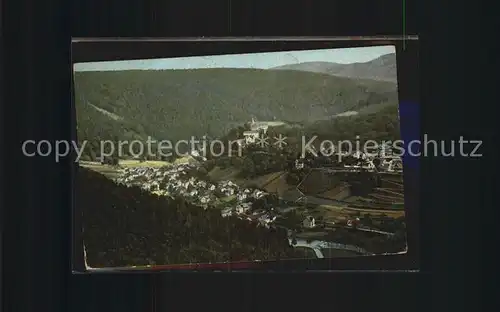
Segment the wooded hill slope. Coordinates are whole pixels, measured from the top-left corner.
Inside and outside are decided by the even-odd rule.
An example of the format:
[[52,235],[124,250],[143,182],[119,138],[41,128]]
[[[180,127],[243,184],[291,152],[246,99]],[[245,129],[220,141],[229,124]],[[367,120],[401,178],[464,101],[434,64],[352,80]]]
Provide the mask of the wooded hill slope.
[[303,256],[289,245],[286,231],[267,229],[234,217],[223,218],[218,209],[207,210],[191,204],[180,198],[161,197],[135,187],[128,187],[117,184],[100,174],[80,166],[77,172],[75,210],[83,215],[83,235],[88,265],[92,267],[107,267],[137,265],[160,264],[201,263],[233,261],[268,260],[299,257]]
[[75,72],[75,103],[77,116],[78,140],[96,141],[117,138],[121,140],[146,139],[148,135],[158,139],[175,141],[205,134],[216,137],[223,134],[237,123],[249,121],[253,117],[259,120],[302,121],[310,122],[347,111],[357,111],[371,106],[378,107],[397,102],[396,83],[344,78],[322,74],[296,71],[248,69],[196,69],[184,70]]

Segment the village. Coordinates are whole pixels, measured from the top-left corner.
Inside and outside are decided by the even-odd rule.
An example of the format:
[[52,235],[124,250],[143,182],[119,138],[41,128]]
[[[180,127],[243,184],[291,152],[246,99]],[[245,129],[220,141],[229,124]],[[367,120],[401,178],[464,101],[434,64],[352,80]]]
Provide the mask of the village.
[[300,196],[300,188],[296,189],[299,193],[298,198],[280,198],[276,193],[257,188],[243,187],[230,180],[224,180],[216,182],[211,181],[205,174],[200,162],[192,161],[187,163],[175,164],[158,168],[142,167],[121,169],[120,175],[116,178],[116,182],[130,186],[138,186],[143,189],[159,196],[180,196],[205,209],[218,209],[223,217],[233,216],[268,228],[279,227],[288,229],[290,241],[295,241],[298,247],[305,248],[304,246],[314,249],[315,245],[321,246],[325,244],[351,250],[361,250],[357,246],[322,240],[318,233],[327,233],[342,228],[389,237],[395,234],[389,229],[384,229],[381,224],[392,222],[393,218],[382,214],[378,216],[363,214],[358,211],[346,209],[345,203],[338,202],[338,212],[331,214],[331,218],[324,217],[319,211],[326,211],[326,207],[307,199],[309,196]]
[[[368,219],[359,213],[354,213],[337,217],[333,220],[325,220],[308,215],[307,212],[313,210],[315,205],[304,206],[303,202],[297,202],[280,199],[273,194],[262,190],[239,186],[234,182],[226,180],[217,183],[211,182],[198,173],[203,170],[199,163],[191,162],[157,168],[140,167],[123,169],[115,182],[129,186],[138,186],[143,189],[159,196],[180,196],[195,204],[208,209],[218,209],[223,217],[232,216],[267,228],[280,227],[288,230],[290,243],[297,248],[304,248],[313,252],[316,257],[323,258],[325,249],[347,250],[355,254],[368,254],[371,253],[353,243],[349,244],[328,240],[314,235],[319,231],[324,233],[344,229],[348,229],[371,234],[378,234],[385,237],[394,236],[392,232],[380,230],[373,225],[377,222],[384,222],[383,217],[378,218],[374,217]],[[301,213],[293,214],[293,220],[287,219],[293,211]],[[384,220],[392,220],[388,216]],[[302,220],[296,218],[302,216]]]
[[[393,172],[402,173],[403,167],[401,156],[393,155],[392,146],[386,142],[377,147],[378,151],[375,153],[368,154],[358,150],[351,152],[339,150],[334,150],[334,147],[324,148],[319,151],[319,155],[327,155],[340,158],[349,157],[360,160],[358,162],[351,165],[344,164],[342,167],[345,169],[362,170],[360,169],[371,171],[379,170],[387,172]],[[242,147],[259,144],[259,139],[266,136],[269,127],[283,126],[286,123],[275,121],[260,122],[252,118],[251,122],[248,123],[250,130],[243,132],[243,138],[236,140],[236,143]],[[295,167],[302,170],[305,166],[305,160],[303,156],[295,160]],[[318,155],[318,151],[314,145],[311,145],[312,150]],[[199,155],[199,151],[193,151],[195,155]]]
[[135,168],[126,168],[122,170],[121,174],[116,180],[116,182],[130,186],[138,186],[144,189],[160,196],[180,196],[206,209],[211,208],[219,208],[223,217],[233,215],[251,221],[255,221],[264,226],[269,227],[276,219],[280,210],[270,207],[267,209],[252,209],[252,205],[255,201],[264,198],[270,194],[258,189],[242,188],[231,181],[221,181],[217,183],[210,182],[204,179],[199,179],[197,174],[201,167],[195,163],[185,163],[166,167],[156,168],[139,167]]
[[[390,147],[382,146],[378,157],[357,152],[351,155],[345,154],[341,156],[357,160],[352,163],[345,163],[340,167],[333,167],[326,164],[318,164],[311,158],[298,157],[290,171],[275,174],[272,179],[277,186],[288,175],[296,174],[301,177],[295,186],[289,184],[285,192],[282,186],[273,187],[273,183],[264,183],[260,185],[241,183],[241,180],[225,179],[212,179],[204,165],[207,161],[201,150],[193,150],[183,161],[170,163],[157,167],[152,167],[145,165],[133,167],[116,166],[115,182],[128,186],[135,186],[159,196],[181,197],[206,210],[211,209],[219,210],[222,217],[235,217],[268,228],[284,228],[288,231],[291,244],[298,248],[308,248],[313,250],[316,256],[321,255],[320,248],[340,249],[349,250],[357,254],[370,253],[357,245],[354,239],[351,244],[339,242],[336,238],[348,235],[338,229],[355,231],[357,235],[370,234],[390,238],[400,229],[399,225],[404,218],[404,210],[395,206],[403,205],[402,173],[402,163],[400,157],[390,155]],[[359,197],[355,195],[356,183],[336,182],[331,184],[332,177],[343,175],[355,175],[360,172],[367,172],[383,179],[379,183],[380,187],[374,188],[368,196]],[[252,119],[249,130],[244,132],[238,143],[246,147],[258,144],[259,136],[266,133],[270,122],[257,122]],[[317,190],[318,183],[328,185],[324,192]]]

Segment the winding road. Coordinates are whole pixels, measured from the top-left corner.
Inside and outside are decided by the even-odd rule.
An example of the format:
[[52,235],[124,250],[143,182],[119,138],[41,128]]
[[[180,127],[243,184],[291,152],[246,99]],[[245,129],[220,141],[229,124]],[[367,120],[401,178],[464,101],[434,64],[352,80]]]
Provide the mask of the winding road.
[[335,249],[351,251],[363,255],[370,255],[372,254],[362,248],[353,245],[349,245],[331,242],[317,240],[309,241],[302,239],[296,239],[296,244],[292,244],[293,239],[289,238],[290,245],[296,247],[300,247],[311,248],[314,252],[317,258],[325,258],[323,251],[323,249]]

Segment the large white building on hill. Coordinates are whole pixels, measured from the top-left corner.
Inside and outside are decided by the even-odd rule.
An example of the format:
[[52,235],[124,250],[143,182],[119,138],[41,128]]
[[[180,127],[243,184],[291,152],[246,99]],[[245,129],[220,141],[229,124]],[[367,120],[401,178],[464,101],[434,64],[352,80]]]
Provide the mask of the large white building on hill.
[[267,122],[259,122],[254,120],[256,119],[252,118],[252,120],[250,124],[251,131],[263,131],[265,135],[265,132],[266,134],[269,126]]
[[243,132],[244,137],[245,139],[245,143],[248,144],[252,144],[256,143],[256,142],[259,137],[260,133],[258,130],[249,130],[251,131],[247,131]]

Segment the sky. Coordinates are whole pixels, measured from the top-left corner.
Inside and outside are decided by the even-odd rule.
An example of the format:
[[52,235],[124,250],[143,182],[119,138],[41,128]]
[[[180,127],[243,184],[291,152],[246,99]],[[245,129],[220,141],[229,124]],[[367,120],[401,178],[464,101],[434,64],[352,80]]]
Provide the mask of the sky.
[[373,47],[350,48],[296,51],[258,53],[225,55],[205,56],[172,58],[136,60],[78,63],[74,64],[74,71],[101,71],[124,70],[151,70],[174,69],[218,68],[251,68],[266,69],[278,66],[308,62],[329,62],[345,64],[353,63],[366,62],[386,54],[395,53],[395,46],[375,46]]

